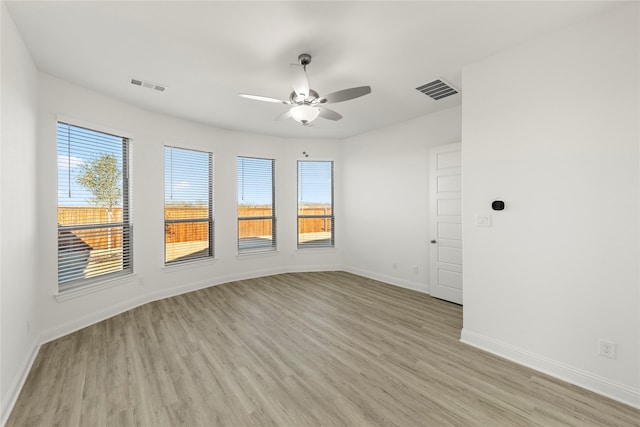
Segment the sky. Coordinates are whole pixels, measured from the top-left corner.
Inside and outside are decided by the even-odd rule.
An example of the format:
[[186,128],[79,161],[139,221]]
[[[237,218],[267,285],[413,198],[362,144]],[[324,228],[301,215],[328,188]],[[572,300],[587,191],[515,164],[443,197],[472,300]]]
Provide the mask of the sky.
[[256,206],[271,205],[273,200],[273,169],[275,165],[275,161],[270,159],[253,158],[245,157],[237,157],[236,163],[237,169],[237,198],[239,206]]
[[171,147],[165,147],[165,204],[179,204],[208,205],[210,194],[210,166],[212,169],[212,154],[207,152]]
[[[83,170],[82,166],[106,153],[114,156],[118,164],[122,164],[122,150],[123,138],[72,126],[62,123],[58,123],[57,136],[58,178],[58,205],[63,206],[91,206],[90,200],[92,193],[87,189],[77,183],[77,179]],[[122,206],[122,198],[117,205]]]
[[333,162],[327,161],[298,161],[298,201],[299,205],[312,204],[332,204],[332,194]]
[[[90,206],[91,192],[77,183],[77,179],[83,169],[82,165],[106,153],[113,155],[121,165],[123,138],[64,124],[58,123],[58,205],[63,206]],[[213,167],[212,154],[206,152],[165,146],[165,200],[167,204],[209,204],[209,163]],[[274,160],[248,157],[237,157],[237,200],[239,205],[269,205],[272,201],[272,189]],[[302,205],[307,204],[331,204],[333,162],[323,161],[298,161],[298,203]]]

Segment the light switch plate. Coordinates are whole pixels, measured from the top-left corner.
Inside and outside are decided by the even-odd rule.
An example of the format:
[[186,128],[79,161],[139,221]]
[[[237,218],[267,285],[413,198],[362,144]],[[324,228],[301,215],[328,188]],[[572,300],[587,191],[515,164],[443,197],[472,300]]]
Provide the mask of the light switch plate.
[[489,215],[476,215],[476,226],[479,227],[491,227],[491,216]]

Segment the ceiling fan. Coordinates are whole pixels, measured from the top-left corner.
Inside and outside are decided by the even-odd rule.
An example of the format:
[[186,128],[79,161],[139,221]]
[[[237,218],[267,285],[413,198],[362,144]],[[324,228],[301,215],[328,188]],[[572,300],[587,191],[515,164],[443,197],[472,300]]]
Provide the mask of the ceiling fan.
[[317,92],[310,88],[306,72],[306,67],[311,62],[312,56],[306,53],[298,55],[298,64],[290,64],[290,72],[293,82],[293,91],[287,100],[255,95],[240,93],[239,96],[254,100],[290,105],[291,109],[276,117],[275,120],[281,120],[291,118],[304,125],[308,125],[318,117],[336,121],[342,119],[342,115],[332,110],[325,107],[326,104],[342,102],[360,97],[371,93],[371,86],[365,86],[355,87],[330,93],[324,96],[320,96]]

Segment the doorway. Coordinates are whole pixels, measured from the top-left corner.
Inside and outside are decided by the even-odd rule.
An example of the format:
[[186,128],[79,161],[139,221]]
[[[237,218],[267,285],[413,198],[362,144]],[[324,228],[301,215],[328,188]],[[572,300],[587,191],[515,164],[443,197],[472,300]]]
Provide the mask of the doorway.
[[459,304],[463,304],[462,218],[461,153],[461,143],[455,143],[431,148],[430,153],[430,287],[429,293],[434,297]]

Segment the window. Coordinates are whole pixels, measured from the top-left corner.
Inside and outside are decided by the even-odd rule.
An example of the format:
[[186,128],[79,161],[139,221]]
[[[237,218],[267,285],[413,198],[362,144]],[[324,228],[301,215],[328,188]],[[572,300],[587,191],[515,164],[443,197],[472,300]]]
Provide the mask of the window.
[[205,258],[213,257],[213,157],[212,153],[166,146],[165,155],[165,265]]
[[57,129],[58,181],[58,283],[61,291],[89,284],[106,278],[132,272],[132,227],[130,211],[131,206],[129,180],[130,170],[129,139],[60,122]]
[[276,230],[274,176],[274,160],[244,157],[237,157],[238,195],[238,254],[257,252],[276,250]]
[[334,220],[333,197],[333,161],[298,161],[298,248],[323,247],[334,247]]

